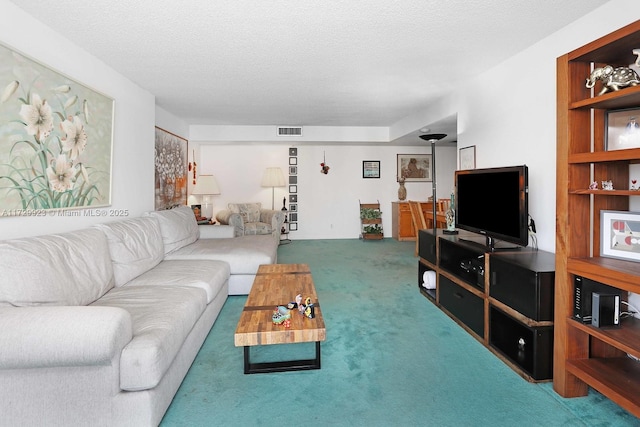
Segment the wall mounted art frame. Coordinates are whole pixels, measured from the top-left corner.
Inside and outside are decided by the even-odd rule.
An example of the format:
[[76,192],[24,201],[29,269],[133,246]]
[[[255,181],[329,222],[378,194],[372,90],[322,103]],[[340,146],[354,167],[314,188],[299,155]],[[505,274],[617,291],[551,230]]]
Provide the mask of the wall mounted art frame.
[[176,135],[156,126],[155,131],[155,210],[160,210],[169,209],[179,205],[185,205],[187,201],[188,149],[188,142],[186,139]]
[[362,178],[380,178],[380,161],[364,160],[362,163]]
[[474,145],[466,147],[459,149],[459,158],[460,170],[476,169],[476,146]]
[[5,45],[0,44],[0,216],[34,215],[41,210],[110,206],[111,201],[112,154],[114,113],[114,100],[103,94]]
[[605,121],[605,150],[610,151],[631,148],[636,148],[640,147],[640,109],[637,108],[633,109],[611,110],[606,112]]
[[402,177],[405,179],[405,182],[425,182],[432,181],[432,154],[397,154],[397,180]]
[[600,238],[600,255],[604,257],[616,258],[640,262],[640,212],[614,211],[603,210],[600,214],[601,219]]

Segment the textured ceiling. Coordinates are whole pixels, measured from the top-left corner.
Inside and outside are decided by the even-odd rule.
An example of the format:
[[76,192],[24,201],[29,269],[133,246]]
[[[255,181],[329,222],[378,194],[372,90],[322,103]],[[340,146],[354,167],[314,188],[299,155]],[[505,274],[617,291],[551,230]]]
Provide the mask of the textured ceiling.
[[16,5],[63,35],[156,96],[156,104],[192,124],[256,125],[377,126],[387,126],[429,105],[430,101],[447,93],[460,81],[480,73],[605,3],[606,0],[374,0],[271,0],[130,0],[14,0]]

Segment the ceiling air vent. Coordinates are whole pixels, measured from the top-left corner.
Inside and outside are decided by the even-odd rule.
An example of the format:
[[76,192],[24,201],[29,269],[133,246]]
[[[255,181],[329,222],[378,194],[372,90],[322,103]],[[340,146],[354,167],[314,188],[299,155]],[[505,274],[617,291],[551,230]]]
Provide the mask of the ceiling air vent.
[[278,126],[277,129],[277,136],[302,136],[302,127],[300,126]]

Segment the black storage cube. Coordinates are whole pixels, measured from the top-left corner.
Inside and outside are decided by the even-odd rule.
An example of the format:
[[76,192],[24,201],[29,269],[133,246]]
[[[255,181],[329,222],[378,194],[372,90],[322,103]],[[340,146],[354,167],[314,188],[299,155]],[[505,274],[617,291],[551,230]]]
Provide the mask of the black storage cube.
[[555,258],[553,253],[537,252],[514,254],[491,254],[490,259],[490,280],[489,295],[507,305],[530,319],[537,321],[553,321],[554,299]]
[[427,271],[432,271],[432,269],[420,261],[418,263],[418,286],[421,291],[427,294],[435,303],[436,295],[436,289],[427,289],[422,286],[424,281],[424,273]]
[[536,380],[544,380],[551,379],[553,375],[553,326],[537,327],[528,327],[496,308],[492,306],[490,312],[489,342],[491,347],[497,350],[511,361]]
[[422,258],[435,265],[437,261],[436,258],[436,237],[433,233],[433,231],[419,230],[418,236],[419,242],[419,256]]
[[484,337],[484,303],[483,299],[463,288],[441,274],[439,277],[439,301],[442,306],[460,321],[481,337]]

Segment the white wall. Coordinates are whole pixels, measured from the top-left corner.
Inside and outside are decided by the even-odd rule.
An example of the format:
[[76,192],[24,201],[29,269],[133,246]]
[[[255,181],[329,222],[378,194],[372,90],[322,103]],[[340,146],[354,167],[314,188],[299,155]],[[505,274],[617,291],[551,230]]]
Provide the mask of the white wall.
[[[154,184],[153,153],[155,114],[155,97],[114,71],[108,66],[30,16],[6,0],[0,0],[0,42],[23,53],[64,74],[115,99],[115,109],[112,164],[112,209],[128,210],[130,216],[139,216],[145,211],[153,209],[153,192]],[[118,219],[113,217],[92,217],[88,216],[72,217],[55,216],[39,217],[16,217],[0,217],[0,239],[67,231],[86,227],[96,223]]]
[[[297,166],[298,178],[298,230],[290,234],[291,239],[319,239],[358,238],[360,232],[359,203],[373,203],[380,201],[383,214],[383,228],[386,236],[391,237],[391,201],[397,201],[396,155],[430,153],[430,147],[392,147],[352,145],[329,145],[316,144],[298,146]],[[289,158],[288,151],[290,145],[254,144],[220,144],[210,145],[202,143],[200,147],[200,173],[216,175],[222,194],[213,198],[214,213],[225,208],[229,202],[260,202],[270,209],[272,202],[272,190],[259,186],[265,167],[279,166],[288,177]],[[436,147],[437,162],[436,167],[439,198],[449,196],[453,186],[453,172],[456,166],[457,151],[455,147]],[[407,200],[426,200],[431,194],[431,183],[407,183]],[[362,160],[379,160],[381,164],[381,179],[362,179]],[[275,208],[280,209],[288,188],[275,188]],[[325,159],[330,168],[328,175],[320,173],[320,164]]]
[[523,164],[529,165],[529,211],[536,223],[539,249],[555,251],[555,172],[556,150],[556,58],[586,43],[632,22],[640,18],[640,10],[636,0],[613,0],[595,11],[552,35],[464,85],[454,96],[458,103],[459,148],[475,144],[477,167],[487,167]]

